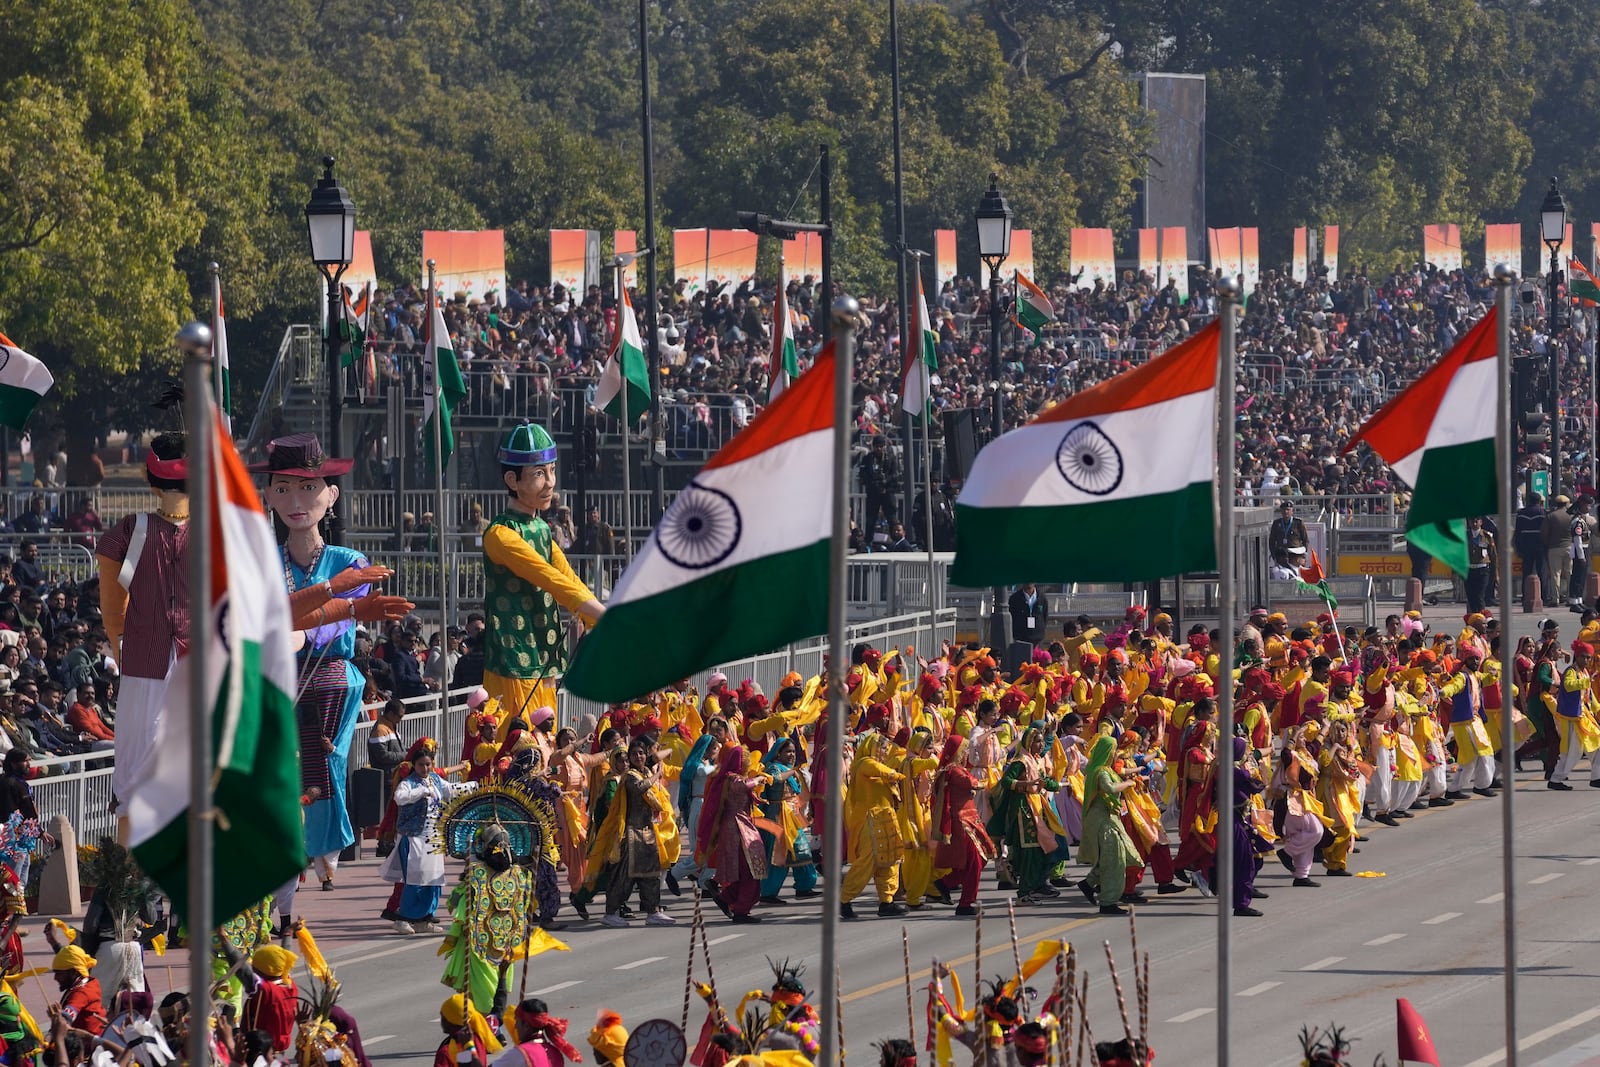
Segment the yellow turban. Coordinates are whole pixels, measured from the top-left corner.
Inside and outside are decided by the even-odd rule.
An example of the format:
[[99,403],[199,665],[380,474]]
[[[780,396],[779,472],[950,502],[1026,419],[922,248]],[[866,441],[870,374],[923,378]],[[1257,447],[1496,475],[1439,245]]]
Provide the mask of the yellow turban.
[[63,947],[58,951],[53,959],[51,967],[53,971],[72,971],[84,976],[88,975],[90,970],[95,966],[97,961],[76,945],[69,944]]
[[622,1024],[621,1016],[611,1011],[602,1011],[595,1026],[588,1035],[588,1041],[601,1061],[614,1064],[621,1064],[629,1034]]
[[265,945],[255,950],[251,958],[251,965],[256,971],[269,978],[282,978],[288,975],[298,958],[296,954],[275,945]]
[[488,1056],[500,1052],[503,1047],[490,1030],[484,1017],[467,999],[464,994],[457,994],[443,1001],[440,1010],[440,1015],[444,1022],[456,1027],[467,1025]]

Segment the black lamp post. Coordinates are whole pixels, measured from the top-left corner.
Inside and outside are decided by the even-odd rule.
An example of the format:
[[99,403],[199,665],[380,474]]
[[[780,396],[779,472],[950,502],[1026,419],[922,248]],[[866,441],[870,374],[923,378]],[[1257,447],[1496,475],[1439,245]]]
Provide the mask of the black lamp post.
[[[305,208],[311,257],[327,281],[327,316],[325,332],[326,361],[329,384],[328,438],[326,446],[330,455],[339,456],[342,452],[342,411],[344,400],[343,370],[339,361],[337,319],[343,309],[338,283],[353,260],[356,207],[333,175],[334,157],[323,158],[324,174],[318,181]],[[332,539],[336,543],[342,540],[347,510],[347,494],[341,494],[335,504],[332,520]]]
[[[980,257],[989,270],[990,328],[991,421],[991,441],[1003,434],[1003,406],[1001,333],[1003,322],[1001,295],[1000,266],[1009,255],[1014,214],[997,187],[997,175],[991,174],[990,184],[975,213],[975,219]],[[990,628],[990,647],[997,660],[1002,660],[1008,645],[1006,623],[1002,603],[1002,589],[997,586],[992,590],[992,606]]]
[[1561,425],[1559,404],[1561,391],[1559,350],[1555,338],[1565,324],[1558,298],[1558,288],[1561,278],[1559,250],[1565,240],[1566,206],[1556,180],[1553,176],[1541,207],[1541,236],[1549,251],[1548,290],[1549,310],[1550,392],[1550,464],[1549,494],[1551,502],[1560,493]]

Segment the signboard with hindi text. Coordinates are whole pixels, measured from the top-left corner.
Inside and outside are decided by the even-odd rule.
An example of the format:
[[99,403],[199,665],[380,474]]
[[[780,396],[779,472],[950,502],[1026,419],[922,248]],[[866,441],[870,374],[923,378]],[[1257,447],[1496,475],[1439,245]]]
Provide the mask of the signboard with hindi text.
[[427,260],[431,258],[436,262],[436,291],[442,299],[452,299],[458,294],[463,294],[469,299],[482,299],[489,293],[504,294],[505,260],[504,232],[500,230],[470,231],[424,231],[422,235],[422,278],[427,276]]

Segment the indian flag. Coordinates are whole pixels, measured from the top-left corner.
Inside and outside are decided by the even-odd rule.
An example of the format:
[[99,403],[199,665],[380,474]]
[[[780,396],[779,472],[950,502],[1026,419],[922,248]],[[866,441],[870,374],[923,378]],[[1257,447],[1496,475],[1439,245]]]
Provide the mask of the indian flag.
[[978,455],[956,505],[957,547],[949,580],[957,586],[980,587],[1030,581],[1141,581],[1216,567],[1214,488],[1216,465],[1219,324],[1214,322],[1187,341],[1150,362],[1075,395],[987,445]]
[[370,305],[370,287],[365,287],[357,296],[346,286],[341,286],[343,307],[340,334],[347,346],[341,357],[341,366],[348,367],[354,365],[356,354],[364,349],[368,328]]
[[1600,281],[1575,258],[1569,258],[1570,280],[1569,287],[1571,295],[1594,304],[1600,304]]
[[[203,602],[193,606],[210,614],[206,691],[198,697],[210,711],[208,740],[214,754],[213,803],[217,816],[213,830],[213,917],[233,916],[285,883],[304,866],[305,850],[299,791],[298,733],[294,712],[297,672],[289,637],[292,625],[275,537],[250,476],[221,425],[214,406],[208,403],[213,424],[208,485],[190,487],[211,497],[209,529],[195,532],[209,540],[212,564]],[[191,649],[171,668],[166,704],[156,726],[155,758],[124,799],[132,848],[140,865],[173,901],[179,914],[187,913],[189,773],[192,720],[189,675]]]
[[1042,328],[1055,320],[1055,310],[1052,303],[1042,289],[1020,271],[1015,276],[1017,285],[1016,302],[1017,322],[1037,336]]
[[232,434],[231,403],[231,379],[227,338],[220,279],[214,277],[213,368],[214,390],[224,431],[231,440]]
[[[452,410],[467,394],[442,311],[435,295],[429,294],[430,313],[426,332],[425,359],[423,371],[424,405],[423,441],[428,469],[435,469],[435,443],[437,439],[442,460],[440,465],[447,464],[454,448],[454,439],[451,417]],[[444,400],[442,408],[438,401],[441,393]]]
[[[621,303],[618,308],[618,329],[612,343],[610,354],[598,382],[594,406],[620,421],[635,423],[643,414],[650,403],[650,381],[635,313],[627,289],[623,286]],[[626,416],[623,409],[625,390]]]
[[54,383],[53,377],[43,362],[24,351],[0,332],[0,424],[22,433],[28,418],[43,395],[49,391]]
[[1345,445],[1345,453],[1364,440],[1413,492],[1407,516],[1407,539],[1464,576],[1468,570],[1465,519],[1494,513],[1498,506],[1495,473],[1496,408],[1502,397],[1497,369],[1498,337],[1497,310],[1492,308],[1455,346],[1413,384],[1382,407]]
[[773,339],[769,358],[770,370],[770,381],[768,395],[768,405],[799,378],[798,354],[795,339],[796,327],[794,316],[787,303],[786,286],[783,265],[780,259],[778,278],[773,315]]
[[610,703],[633,699],[703,668],[742,657],[759,654],[826,631],[829,551],[832,521],[834,354],[831,344],[823,350],[813,366],[708,462],[674,500],[646,543],[614,588],[603,617],[579,646],[563,684],[583,698]]
[[905,412],[927,418],[930,414],[932,378],[938,371],[937,337],[930,320],[919,266],[913,273],[914,294],[910,306],[912,317],[909,327],[910,340],[905,347],[901,406]]

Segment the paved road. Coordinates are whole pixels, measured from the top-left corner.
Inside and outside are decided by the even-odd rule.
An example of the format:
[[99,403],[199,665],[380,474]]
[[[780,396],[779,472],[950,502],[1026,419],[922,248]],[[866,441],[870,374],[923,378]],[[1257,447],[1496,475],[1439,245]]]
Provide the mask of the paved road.
[[[1232,990],[1234,1063],[1273,1067],[1300,1062],[1295,1037],[1301,1024],[1339,1022],[1358,1038],[1356,1063],[1382,1052],[1394,1061],[1394,998],[1405,995],[1425,1015],[1446,1064],[1488,1067],[1502,1060],[1500,801],[1479,800],[1424,813],[1398,828],[1371,826],[1354,868],[1386,872],[1384,878],[1325,879],[1320,889],[1294,889],[1276,863],[1262,872],[1265,918],[1235,920]],[[1518,786],[1517,910],[1522,966],[1520,1027],[1528,1064],[1558,1053],[1600,1032],[1600,974],[1592,961],[1600,938],[1600,913],[1591,902],[1600,880],[1600,789],[1553,794],[1529,773]],[[335,893],[302,893],[299,903],[345,987],[344,1002],[359,1018],[373,1059],[400,1062],[431,1054],[439,1039],[435,1013],[445,991],[438,983],[437,938],[396,936],[375,917],[387,893],[370,862],[344,869]],[[562,934],[574,951],[535,958],[527,983],[583,1034],[601,1006],[616,1009],[629,1024],[654,1016],[682,1019],[690,901],[667,898],[681,928],[613,930],[577,923]],[[914,981],[921,989],[933,956],[953,963],[970,990],[975,924],[932,906],[901,921],[866,918],[841,925],[845,1041],[854,1062],[870,1062],[870,1041],[906,1032],[901,929],[909,933]],[[1140,948],[1153,956],[1152,1043],[1164,1060],[1214,1063],[1216,903],[1192,893],[1154,900],[1139,910]],[[815,905],[762,909],[763,926],[733,927],[714,911],[708,924],[717,984],[727,1004],[771,981],[764,957],[804,959],[816,983],[819,924]],[[1114,1036],[1121,1028],[1100,942],[1109,938],[1124,968],[1130,959],[1127,920],[1100,917],[1075,893],[1016,914],[1023,955],[1042,937],[1065,937],[1077,945],[1092,974],[1090,1007],[1097,1035]],[[1005,899],[990,880],[984,888],[983,974],[994,976],[1011,967]],[[158,995],[167,991],[167,976],[158,964],[150,976]],[[690,1032],[697,1032],[704,1013],[697,1000],[690,1013]],[[1578,1048],[1554,1066],[1588,1062]],[[30,984],[25,996],[36,1007],[39,991]]]

